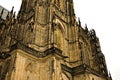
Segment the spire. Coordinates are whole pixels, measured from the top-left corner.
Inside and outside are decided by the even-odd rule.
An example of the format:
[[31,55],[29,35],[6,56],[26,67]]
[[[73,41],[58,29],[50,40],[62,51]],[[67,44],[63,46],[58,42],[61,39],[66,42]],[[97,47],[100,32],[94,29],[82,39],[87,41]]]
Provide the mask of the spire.
[[109,78],[112,80],[112,77],[110,71],[109,72]]
[[81,22],[79,16],[78,18],[78,24],[80,28],[81,26]]
[[88,28],[86,23],[85,26],[85,31],[88,31]]
[[16,11],[15,13],[14,11],[13,17],[15,18]]
[[14,12],[13,16],[12,23],[15,23],[16,19],[15,21],[15,16],[16,12]]
[[85,28],[87,28],[87,24],[85,24]]
[[93,32],[96,37],[96,33],[94,29],[92,29]]
[[13,5],[11,12],[12,15],[13,13],[14,7]]
[[10,13],[9,11],[6,17],[6,20],[10,19],[9,18]]

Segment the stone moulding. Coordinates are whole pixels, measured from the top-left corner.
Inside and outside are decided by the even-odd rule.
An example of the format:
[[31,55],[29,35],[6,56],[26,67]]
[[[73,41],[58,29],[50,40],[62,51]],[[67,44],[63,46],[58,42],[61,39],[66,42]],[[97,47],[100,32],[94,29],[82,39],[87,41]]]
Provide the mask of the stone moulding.
[[90,68],[90,67],[85,64],[82,64],[78,66],[72,68],[67,66],[68,65],[61,64],[62,70],[64,70],[70,73],[72,74],[70,75],[76,76],[74,75],[80,74],[89,73],[87,74],[92,73],[97,76],[101,77],[106,78],[107,75],[100,74],[94,70]]
[[38,58],[43,58],[51,54],[56,54],[61,57],[64,58],[69,58],[67,56],[63,56],[62,53],[63,52],[59,49],[55,47],[54,46],[42,52],[35,50],[34,49],[27,46],[21,43],[17,43],[13,45],[13,47],[12,45],[10,50],[11,52],[16,49],[20,49]]

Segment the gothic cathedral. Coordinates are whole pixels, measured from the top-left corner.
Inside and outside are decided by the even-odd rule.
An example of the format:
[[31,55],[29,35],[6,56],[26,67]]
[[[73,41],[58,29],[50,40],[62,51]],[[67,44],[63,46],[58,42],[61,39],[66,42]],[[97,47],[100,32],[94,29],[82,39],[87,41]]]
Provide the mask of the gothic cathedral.
[[83,28],[82,28],[80,20],[77,21],[76,18],[74,11],[74,7],[73,2],[75,0],[22,0],[22,4],[19,12],[17,16],[17,18],[13,10],[9,11],[0,6],[0,80],[112,80],[110,73],[109,75],[108,73],[104,55],[103,54],[100,47],[99,39],[96,35],[95,30],[88,30],[87,25]]

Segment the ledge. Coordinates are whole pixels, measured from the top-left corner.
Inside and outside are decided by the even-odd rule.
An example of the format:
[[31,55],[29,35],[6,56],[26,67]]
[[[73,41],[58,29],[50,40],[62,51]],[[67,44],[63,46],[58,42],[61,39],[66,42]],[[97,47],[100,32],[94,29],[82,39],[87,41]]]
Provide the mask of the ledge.
[[[64,70],[68,72],[72,75],[73,75],[73,76],[82,74],[86,73],[93,74],[100,77],[106,78],[106,75],[103,75],[96,71],[92,69],[87,65],[86,64],[82,64],[78,66],[72,68],[67,66],[68,65],[61,64],[62,70]],[[107,75],[107,77],[108,77],[108,76]]]
[[30,54],[38,58],[43,58],[51,54],[57,54],[59,56],[63,58],[67,58],[67,57],[62,55],[62,51],[59,49],[55,47],[52,47],[42,52],[41,52],[29,47],[28,46],[21,43],[17,43],[13,45],[12,45],[10,49],[10,51],[12,51],[16,49],[20,49],[28,53],[29,54]]

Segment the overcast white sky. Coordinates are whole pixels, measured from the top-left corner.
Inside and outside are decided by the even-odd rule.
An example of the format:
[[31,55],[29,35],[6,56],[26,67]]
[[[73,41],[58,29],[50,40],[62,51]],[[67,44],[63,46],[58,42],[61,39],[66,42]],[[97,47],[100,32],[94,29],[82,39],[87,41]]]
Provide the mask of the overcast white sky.
[[[80,17],[82,24],[83,28],[84,26],[84,24],[87,23],[89,29],[95,29],[98,37],[99,37],[101,45],[102,50],[105,55],[107,63],[108,70],[111,72],[113,79],[114,80],[120,80],[120,55],[119,51],[120,47],[120,29],[120,1],[118,0],[74,0],[75,12],[77,17]],[[0,5],[1,5],[6,8],[6,9],[11,10],[12,6],[15,6],[15,11],[18,11],[20,7],[21,1],[22,0],[0,0]]]

